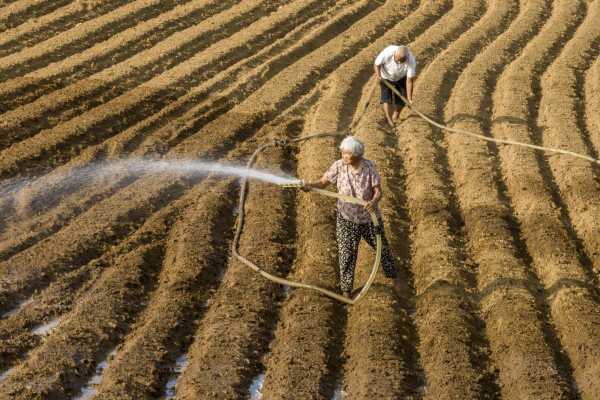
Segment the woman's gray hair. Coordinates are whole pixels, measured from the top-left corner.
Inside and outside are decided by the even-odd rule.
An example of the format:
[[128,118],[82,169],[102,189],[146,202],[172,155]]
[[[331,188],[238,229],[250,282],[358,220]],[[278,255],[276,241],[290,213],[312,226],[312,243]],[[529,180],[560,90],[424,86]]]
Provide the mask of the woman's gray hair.
[[364,144],[359,140],[352,136],[346,136],[339,146],[339,150],[350,152],[355,156],[362,157],[364,153]]

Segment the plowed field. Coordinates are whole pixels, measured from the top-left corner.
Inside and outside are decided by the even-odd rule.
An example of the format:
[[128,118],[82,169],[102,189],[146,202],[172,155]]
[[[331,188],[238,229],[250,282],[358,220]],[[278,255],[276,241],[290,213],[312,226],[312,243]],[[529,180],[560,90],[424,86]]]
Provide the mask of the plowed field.
[[[255,399],[600,400],[600,167],[581,159],[484,141],[438,129],[405,108],[395,129],[387,129],[372,76],[373,58],[388,44],[408,44],[419,62],[414,107],[449,126],[491,137],[574,151],[597,159],[600,153],[600,0],[0,0],[0,381],[0,400],[71,399]],[[62,179],[88,167],[128,159],[197,159],[242,164],[262,142],[330,131],[350,132],[364,141],[383,178],[382,212],[388,238],[400,269],[401,291],[380,273],[364,299],[352,307],[306,289],[289,289],[261,278],[231,255],[240,183],[233,177],[115,172],[75,181]],[[250,181],[239,251],[270,273],[336,290],[338,283],[334,202],[316,195]],[[257,167],[316,180],[339,155],[335,138],[318,138],[294,147],[272,147],[257,158]],[[365,282],[375,255],[361,244],[355,285]]]

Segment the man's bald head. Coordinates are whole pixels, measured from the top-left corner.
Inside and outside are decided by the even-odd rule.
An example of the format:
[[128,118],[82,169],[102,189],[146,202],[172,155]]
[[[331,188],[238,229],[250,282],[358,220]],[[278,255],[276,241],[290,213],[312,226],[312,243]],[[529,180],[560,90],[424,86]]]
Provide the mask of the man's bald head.
[[396,62],[401,63],[402,63],[406,62],[408,55],[408,48],[405,46],[400,46],[396,51],[394,54],[394,58]]

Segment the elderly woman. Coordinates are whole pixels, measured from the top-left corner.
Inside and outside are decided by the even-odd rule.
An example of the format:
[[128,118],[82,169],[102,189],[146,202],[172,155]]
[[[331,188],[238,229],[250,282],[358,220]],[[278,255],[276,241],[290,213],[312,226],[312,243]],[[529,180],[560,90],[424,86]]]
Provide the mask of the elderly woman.
[[348,135],[341,143],[340,148],[342,158],[334,162],[319,181],[302,181],[304,188],[325,188],[329,183],[336,184],[339,193],[352,196],[367,201],[365,207],[339,200],[337,206],[337,213],[336,234],[338,247],[341,291],[345,297],[351,297],[359,243],[362,237],[374,249],[376,245],[376,230],[368,212],[375,211],[381,227],[383,243],[381,264],[386,277],[396,278],[396,269],[394,260],[383,232],[383,228],[378,203],[381,197],[381,188],[380,177],[373,162],[363,158],[364,146],[358,139]]

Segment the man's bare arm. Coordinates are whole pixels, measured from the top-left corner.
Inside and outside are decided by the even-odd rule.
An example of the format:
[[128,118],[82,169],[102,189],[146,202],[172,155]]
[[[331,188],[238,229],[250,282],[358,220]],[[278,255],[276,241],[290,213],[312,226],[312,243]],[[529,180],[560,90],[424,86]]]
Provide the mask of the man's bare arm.
[[414,77],[412,77],[406,79],[406,88],[407,98],[410,103],[414,102],[413,101],[413,93]]
[[378,65],[374,64],[374,71],[376,79],[379,80],[381,79],[381,65]]

